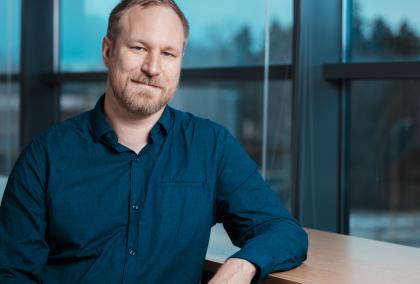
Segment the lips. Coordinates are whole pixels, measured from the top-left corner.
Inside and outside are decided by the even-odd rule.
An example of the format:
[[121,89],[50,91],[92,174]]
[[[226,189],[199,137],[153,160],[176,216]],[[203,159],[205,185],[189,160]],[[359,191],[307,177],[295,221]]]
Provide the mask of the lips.
[[144,82],[139,80],[131,79],[131,81],[137,84],[145,85],[146,86],[156,88],[162,88],[161,86],[157,85]]

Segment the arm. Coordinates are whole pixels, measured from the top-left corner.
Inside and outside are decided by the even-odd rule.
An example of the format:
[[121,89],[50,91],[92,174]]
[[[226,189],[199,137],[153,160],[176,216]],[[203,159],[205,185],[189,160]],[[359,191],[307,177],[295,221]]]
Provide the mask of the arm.
[[1,204],[0,211],[0,283],[36,283],[40,282],[41,273],[49,254],[49,249],[45,240],[46,222],[45,188],[46,180],[46,165],[45,152],[41,145],[33,141],[25,150],[18,160],[9,178]]
[[229,258],[220,268],[208,284],[218,284],[222,283],[239,284],[250,283],[255,276],[256,272],[256,268],[253,264],[248,261],[242,259],[236,258]]
[[288,270],[300,265],[306,258],[308,242],[306,233],[281,203],[277,197],[261,177],[255,164],[242,149],[232,136],[227,135],[222,152],[218,182],[217,207],[217,219],[222,222],[232,241],[236,245],[242,249],[230,258],[238,258],[246,260],[254,265],[257,269],[255,281],[260,281],[273,271]]

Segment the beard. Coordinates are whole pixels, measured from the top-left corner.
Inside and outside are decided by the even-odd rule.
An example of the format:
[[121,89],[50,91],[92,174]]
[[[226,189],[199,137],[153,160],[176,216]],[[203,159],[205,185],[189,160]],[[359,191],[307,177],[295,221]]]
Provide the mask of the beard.
[[147,116],[154,114],[160,110],[168,104],[171,98],[171,95],[168,90],[164,87],[165,85],[162,80],[154,77],[149,77],[143,74],[129,74],[125,79],[116,70],[110,70],[109,81],[110,79],[110,85],[117,102],[128,112],[136,115]]

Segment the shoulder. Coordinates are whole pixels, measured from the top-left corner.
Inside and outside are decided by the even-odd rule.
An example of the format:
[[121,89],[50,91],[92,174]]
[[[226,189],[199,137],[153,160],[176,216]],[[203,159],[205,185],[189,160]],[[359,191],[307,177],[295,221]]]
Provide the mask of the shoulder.
[[201,136],[205,138],[214,138],[217,140],[223,140],[230,136],[231,136],[228,130],[220,124],[209,119],[198,116],[191,113],[178,110],[168,107],[172,118],[172,128],[179,133],[182,133],[197,136]]
[[91,135],[90,116],[90,112],[85,112],[75,116],[58,123],[53,126],[40,134],[33,139],[33,143],[38,143],[48,147],[49,145],[53,145],[57,146],[57,143],[66,145],[67,143],[71,143],[75,141],[75,139],[86,139],[93,136]]

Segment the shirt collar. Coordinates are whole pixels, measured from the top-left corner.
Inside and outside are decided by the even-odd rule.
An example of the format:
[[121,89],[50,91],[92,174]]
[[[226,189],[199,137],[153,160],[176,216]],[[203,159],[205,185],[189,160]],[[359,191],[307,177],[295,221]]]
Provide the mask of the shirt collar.
[[[105,93],[99,99],[94,108],[91,112],[91,123],[94,137],[97,142],[106,134],[106,138],[113,140],[114,143],[118,141],[118,137],[114,131],[108,123],[105,117],[104,109],[104,105]],[[160,127],[161,133],[166,137],[170,131],[171,119],[171,108],[168,106],[166,106],[160,118],[157,123]],[[151,135],[154,136],[157,130],[156,124],[155,127],[153,127]]]
[[160,118],[157,123],[157,124],[161,126],[162,132],[165,137],[167,136],[170,130],[171,120],[171,108],[168,106],[166,106]]
[[108,123],[105,117],[104,108],[104,101],[105,95],[103,94],[100,98],[91,112],[91,123],[94,137],[96,141],[99,141],[105,134],[112,135],[112,134],[116,136],[115,132],[113,130]]

